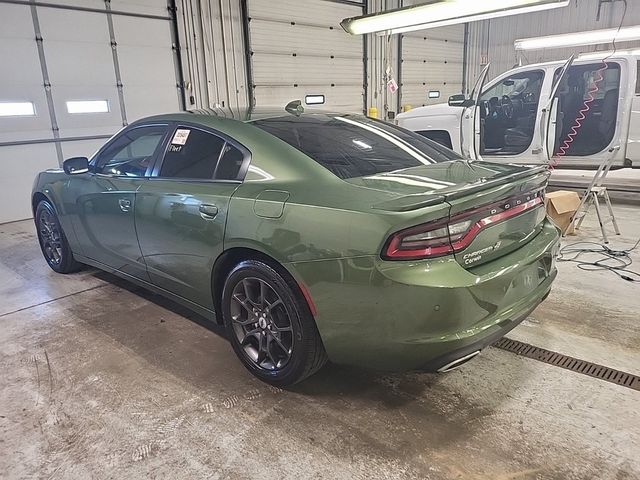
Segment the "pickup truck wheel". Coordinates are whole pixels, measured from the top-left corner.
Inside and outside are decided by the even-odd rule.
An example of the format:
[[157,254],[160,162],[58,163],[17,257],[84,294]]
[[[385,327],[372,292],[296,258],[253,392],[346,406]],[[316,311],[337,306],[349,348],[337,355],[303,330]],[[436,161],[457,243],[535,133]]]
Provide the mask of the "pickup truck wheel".
[[320,369],[327,362],[327,356],[309,308],[297,285],[292,280],[286,279],[270,266],[258,260],[247,260],[237,265],[227,277],[224,288],[222,302],[223,317],[228,336],[235,352],[245,366],[253,375],[266,382],[276,386],[287,386],[300,382]]
[[55,272],[64,274],[76,272],[83,266],[74,259],[74,258],[66,237],[53,207],[47,200],[42,200],[37,206],[35,216],[35,221],[39,243],[44,257],[48,264]]

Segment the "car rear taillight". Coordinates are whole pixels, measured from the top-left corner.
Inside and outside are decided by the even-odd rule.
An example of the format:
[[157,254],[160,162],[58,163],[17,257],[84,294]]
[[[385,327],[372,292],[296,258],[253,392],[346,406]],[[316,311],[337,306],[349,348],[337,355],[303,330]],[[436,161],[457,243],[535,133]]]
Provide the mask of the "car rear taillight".
[[449,220],[440,220],[423,224],[394,233],[387,241],[381,257],[387,260],[415,260],[442,256],[463,250],[468,247],[475,238],[483,229],[511,218],[531,209],[543,205],[543,190],[515,197],[493,204],[484,206],[456,215]]

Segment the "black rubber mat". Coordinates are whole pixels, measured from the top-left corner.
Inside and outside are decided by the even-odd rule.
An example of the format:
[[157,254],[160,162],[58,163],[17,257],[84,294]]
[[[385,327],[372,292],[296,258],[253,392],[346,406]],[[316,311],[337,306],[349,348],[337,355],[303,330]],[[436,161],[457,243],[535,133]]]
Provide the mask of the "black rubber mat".
[[586,375],[629,388],[640,391],[640,377],[635,375],[565,355],[504,337],[496,343],[493,346],[519,355]]

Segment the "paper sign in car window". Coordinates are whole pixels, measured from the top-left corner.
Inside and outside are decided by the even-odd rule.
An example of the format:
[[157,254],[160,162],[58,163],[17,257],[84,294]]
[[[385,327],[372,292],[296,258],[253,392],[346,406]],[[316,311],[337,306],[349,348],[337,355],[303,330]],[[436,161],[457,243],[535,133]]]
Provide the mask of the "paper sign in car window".
[[185,145],[187,141],[188,137],[190,133],[190,130],[186,129],[178,129],[175,133],[171,143],[175,145]]

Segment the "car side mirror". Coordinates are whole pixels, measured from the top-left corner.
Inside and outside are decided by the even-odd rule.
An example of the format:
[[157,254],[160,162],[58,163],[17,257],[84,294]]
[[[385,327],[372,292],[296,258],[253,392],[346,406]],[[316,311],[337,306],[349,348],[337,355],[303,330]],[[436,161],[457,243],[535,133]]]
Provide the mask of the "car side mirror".
[[467,99],[464,94],[457,94],[449,97],[448,101],[448,105],[454,107],[467,107],[473,105],[473,99]]
[[89,171],[89,163],[88,158],[84,157],[73,157],[68,159],[63,162],[63,169],[66,174],[70,175],[86,173]]

